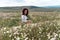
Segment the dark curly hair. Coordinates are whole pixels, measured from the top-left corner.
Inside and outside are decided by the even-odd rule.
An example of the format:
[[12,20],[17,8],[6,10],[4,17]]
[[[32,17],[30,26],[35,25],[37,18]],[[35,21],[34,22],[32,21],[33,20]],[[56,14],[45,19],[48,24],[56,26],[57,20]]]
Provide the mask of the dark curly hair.
[[[26,15],[27,17],[28,13],[28,9],[26,8],[25,7],[22,11],[22,15]],[[25,14],[25,10],[27,10],[27,14]]]

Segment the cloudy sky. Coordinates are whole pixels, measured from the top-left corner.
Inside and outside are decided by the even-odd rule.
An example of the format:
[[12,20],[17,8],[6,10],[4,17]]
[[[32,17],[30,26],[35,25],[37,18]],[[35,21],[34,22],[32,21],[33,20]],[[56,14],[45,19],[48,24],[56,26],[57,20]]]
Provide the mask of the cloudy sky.
[[60,5],[60,0],[0,0],[0,7],[11,6],[53,6]]

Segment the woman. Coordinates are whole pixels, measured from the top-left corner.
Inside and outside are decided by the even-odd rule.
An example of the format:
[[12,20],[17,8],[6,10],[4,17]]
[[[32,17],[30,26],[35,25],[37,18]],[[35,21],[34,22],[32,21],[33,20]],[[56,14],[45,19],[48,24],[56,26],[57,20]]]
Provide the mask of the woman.
[[29,12],[27,8],[24,8],[22,11],[22,18],[21,16],[22,20],[22,23],[31,23],[30,19],[31,19],[28,14],[29,14]]

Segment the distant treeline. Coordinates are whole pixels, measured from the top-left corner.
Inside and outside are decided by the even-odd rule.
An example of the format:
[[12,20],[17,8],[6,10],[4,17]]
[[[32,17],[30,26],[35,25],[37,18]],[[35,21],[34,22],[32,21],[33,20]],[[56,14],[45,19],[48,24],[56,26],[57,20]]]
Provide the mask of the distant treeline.
[[19,7],[0,7],[0,12],[17,12],[22,11],[23,8],[28,8],[30,10],[28,11],[35,12],[52,12],[57,11],[55,12],[60,12],[60,8],[48,8],[42,7],[30,6],[23,6]]

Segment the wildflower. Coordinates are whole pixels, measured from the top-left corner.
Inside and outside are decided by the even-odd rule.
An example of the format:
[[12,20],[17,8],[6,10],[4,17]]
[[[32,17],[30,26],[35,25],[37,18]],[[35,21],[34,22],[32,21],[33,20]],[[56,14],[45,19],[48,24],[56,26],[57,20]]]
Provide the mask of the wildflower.
[[60,32],[60,30],[57,31]]
[[30,25],[33,27],[34,25],[35,24]]
[[3,33],[6,34],[6,32]]
[[47,37],[48,35],[48,39],[50,39],[50,33],[48,33]]
[[8,33],[9,33],[9,31],[5,32]]
[[21,28],[21,25],[18,27]]
[[11,35],[8,36],[11,37]]
[[14,40],[13,38],[12,40]]
[[14,35],[18,33],[14,32]]
[[37,25],[37,23],[34,23],[30,25],[32,26],[32,27]]
[[59,22],[58,25],[60,25]]
[[3,29],[6,30],[6,27]]
[[16,40],[20,40],[20,37],[17,37]]
[[40,31],[39,33],[41,33]]
[[56,40],[56,38],[52,38],[49,40]]
[[19,35],[18,31],[14,32],[14,36],[15,34]]
[[49,40],[56,40],[56,37],[59,35],[55,33],[53,33],[54,37]]
[[12,35],[9,35],[10,38]]
[[15,32],[17,29],[17,27],[13,27],[12,30]]
[[16,36],[13,37],[16,38]]
[[59,34],[53,33],[54,37],[57,37],[58,35]]
[[54,23],[50,23],[50,27],[52,24]]
[[27,37],[24,39],[27,40],[29,38]]

